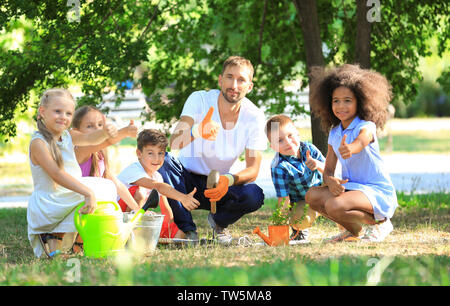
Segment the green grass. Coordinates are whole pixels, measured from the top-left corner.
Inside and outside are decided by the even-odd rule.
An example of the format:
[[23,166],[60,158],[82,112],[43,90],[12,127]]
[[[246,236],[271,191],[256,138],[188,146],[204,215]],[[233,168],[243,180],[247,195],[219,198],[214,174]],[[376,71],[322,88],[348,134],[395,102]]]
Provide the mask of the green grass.
[[[121,258],[93,259],[77,256],[70,259],[60,258],[52,261],[34,258],[27,237],[26,208],[0,209],[0,284],[5,285],[164,285],[214,286],[255,285],[366,285],[375,271],[380,273],[380,281],[370,284],[387,285],[449,285],[450,263],[449,235],[450,213],[450,194],[437,193],[425,195],[398,195],[400,205],[393,219],[395,230],[386,242],[326,245],[320,243],[320,239],[336,233],[336,226],[328,220],[320,218],[310,230],[312,244],[302,246],[273,248],[265,246],[241,247],[203,246],[182,249],[161,247],[151,256],[142,258],[131,254]],[[231,228],[234,235],[247,235],[256,241],[260,239],[251,235],[252,230],[257,224],[266,232],[264,227],[277,200],[269,198],[260,210],[244,217]],[[207,211],[198,211],[193,214],[202,237],[209,234],[206,222]],[[80,269],[78,274],[74,274],[75,263]]]
[[[450,152],[450,130],[441,130],[439,131],[393,131],[393,152],[398,153],[417,153],[440,154],[445,154]],[[381,151],[385,151],[387,142],[387,137],[382,137],[379,141]]]
[[[378,285],[449,285],[450,261],[450,195],[443,193],[419,194],[408,194],[398,193],[399,206],[393,218],[394,231],[383,243],[323,245],[320,240],[337,233],[337,226],[325,218],[319,218],[310,230],[311,245],[272,248],[264,246],[242,247],[228,247],[214,246],[178,249],[161,247],[149,257],[138,258],[131,254],[124,259],[91,259],[79,256],[69,259],[60,258],[52,261],[34,258],[27,236],[26,208],[0,209],[0,285],[161,285],[178,286],[219,285],[223,286],[248,285],[366,285],[370,274],[382,267]],[[448,154],[450,150],[448,130],[436,131],[393,131],[394,152]],[[0,163],[0,196],[29,195],[32,187],[28,163]],[[256,212],[245,216],[230,228],[234,236],[248,236],[255,242],[261,242],[260,238],[251,234],[255,226],[260,226],[263,232],[267,232],[268,219],[276,203],[276,199],[267,199],[264,206]],[[201,238],[211,234],[206,221],[207,211],[193,211]],[[302,140],[311,140],[310,129],[299,129]],[[120,145],[135,146],[135,139],[125,139]],[[79,279],[74,278],[74,264],[79,264]],[[383,151],[388,138],[380,138],[380,146]],[[269,148],[264,154],[270,157],[274,154]]]
[[448,210],[450,207],[450,195],[447,193],[440,193],[418,194],[413,194],[397,193],[398,202],[400,207],[406,209],[429,209],[438,212],[442,210]]
[[[116,267],[113,262],[105,260],[83,260],[81,265],[80,278],[80,283],[84,285],[112,285],[191,286],[286,286],[309,285],[317,286],[340,285],[386,285],[390,286],[421,285],[446,286],[450,285],[448,276],[450,261],[449,256],[399,257],[394,258],[358,257],[347,256],[339,258],[330,258],[319,261],[314,261],[306,257],[300,257],[288,261],[278,260],[272,263],[263,263],[252,266],[232,267],[180,268],[162,267],[150,262],[141,263],[133,267],[131,272]],[[30,267],[22,266],[13,268],[3,264],[0,268],[0,282],[5,285],[77,285],[71,271],[72,265],[68,265],[64,259],[37,263]],[[368,276],[377,271],[377,263],[387,259],[389,265],[380,272],[380,280],[372,280]]]

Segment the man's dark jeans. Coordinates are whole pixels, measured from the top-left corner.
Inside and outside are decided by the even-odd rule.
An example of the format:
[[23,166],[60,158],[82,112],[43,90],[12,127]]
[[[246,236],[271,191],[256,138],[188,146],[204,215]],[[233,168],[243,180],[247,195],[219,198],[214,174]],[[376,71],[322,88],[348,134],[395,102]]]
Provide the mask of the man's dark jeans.
[[[216,214],[214,216],[214,220],[218,226],[225,228],[229,225],[234,223],[244,215],[257,210],[264,204],[264,194],[262,189],[254,183],[244,185],[236,186],[230,186],[228,192],[217,204]],[[198,188],[194,196],[200,203],[199,209],[210,210],[210,200],[203,195],[206,187],[207,176],[192,173],[185,169],[178,159],[173,156],[169,153],[166,153],[164,164],[159,171],[165,182],[173,187],[180,192],[185,194],[190,193],[194,188]],[[174,215],[174,220],[178,227],[184,232],[196,230],[196,226],[192,218],[191,212],[186,209],[180,202],[173,199],[167,198]]]

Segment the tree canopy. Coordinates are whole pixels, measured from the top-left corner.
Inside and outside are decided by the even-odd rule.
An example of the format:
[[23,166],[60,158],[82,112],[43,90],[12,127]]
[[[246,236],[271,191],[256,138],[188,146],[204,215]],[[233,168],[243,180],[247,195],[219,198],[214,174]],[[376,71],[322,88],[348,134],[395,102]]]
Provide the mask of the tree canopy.
[[[269,113],[283,113],[289,104],[292,108],[292,114],[301,114],[304,110],[294,93],[285,89],[290,82],[300,80],[304,89],[308,84],[308,70],[311,65],[337,65],[345,63],[361,63],[384,74],[392,82],[395,99],[411,100],[416,95],[416,85],[421,76],[417,69],[419,58],[430,53],[427,40],[435,35],[438,39],[440,56],[449,48],[449,3],[443,0],[402,1],[386,0],[258,0],[236,1],[227,0],[79,1],[5,1],[0,8],[0,134],[15,136],[14,110],[24,108],[33,90],[39,95],[44,89],[55,86],[65,86],[74,82],[81,84],[84,95],[82,103],[99,104],[103,93],[123,90],[117,83],[131,78],[147,94],[152,118],[160,122],[170,122],[179,116],[186,98],[195,90],[216,88],[223,61],[230,55],[241,55],[250,59],[255,66],[254,89],[248,97],[258,105],[264,105]],[[5,35],[19,30],[23,32],[23,42],[16,46],[11,45]],[[314,34],[320,50],[309,55],[319,58],[316,62],[309,60],[307,51],[311,49],[311,38]],[[307,9],[318,14],[315,23]],[[440,78],[443,83],[448,82],[445,78]]]

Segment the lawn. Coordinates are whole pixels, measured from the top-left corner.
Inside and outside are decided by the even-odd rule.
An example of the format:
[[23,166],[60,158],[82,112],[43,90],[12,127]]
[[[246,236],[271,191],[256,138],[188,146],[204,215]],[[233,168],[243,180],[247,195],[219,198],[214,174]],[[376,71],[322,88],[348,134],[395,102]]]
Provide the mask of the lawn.
[[[392,133],[393,141],[393,152],[398,153],[417,153],[440,154],[447,154],[450,150],[450,130],[439,130],[434,132],[430,131],[395,131]],[[387,137],[384,137],[379,140],[381,152],[385,151],[387,143]]]
[[[148,257],[137,257],[131,253],[124,257],[99,260],[76,256],[69,259],[57,259],[52,261],[34,258],[27,236],[26,208],[0,209],[0,285],[7,285],[180,285],[202,286],[255,285],[259,286],[288,285],[450,285],[450,194],[436,193],[418,195],[398,193],[399,206],[392,220],[394,231],[383,243],[344,243],[329,245],[321,243],[322,239],[336,234],[338,230],[335,224],[320,217],[310,230],[310,244],[275,248],[261,245],[224,247],[215,245],[179,249],[175,248],[159,247],[155,253]],[[395,153],[415,153],[448,154],[450,150],[448,119],[439,121],[421,119],[411,124],[409,120],[394,120],[392,133]],[[28,162],[14,162],[0,162],[0,196],[27,196],[33,190]],[[271,211],[275,204],[275,199],[267,199],[262,209],[244,217],[230,228],[234,237],[248,236],[254,244],[263,241],[251,232],[258,225],[265,233]],[[212,235],[206,220],[207,211],[193,211],[201,238]],[[122,144],[127,151],[118,152],[117,147],[112,150],[110,157],[117,161],[113,154],[132,156],[134,141]],[[300,129],[301,138],[310,141],[310,130]],[[439,127],[433,130],[416,130],[433,124]],[[380,148],[384,150],[388,138],[380,138]],[[266,152],[270,159],[274,153]]]
[[[101,259],[91,259],[79,256],[68,259],[47,260],[34,258],[27,239],[26,220],[26,208],[0,209],[0,284],[7,285],[166,285],[214,286],[255,285],[259,286],[274,285],[449,285],[450,265],[450,195],[439,193],[426,195],[409,195],[399,194],[399,207],[393,219],[394,231],[383,243],[356,243],[322,244],[321,239],[337,234],[338,228],[330,221],[320,218],[310,230],[310,244],[284,247],[270,247],[261,245],[224,247],[216,245],[181,248],[158,247],[152,255],[147,257],[137,257],[130,253],[119,258]],[[256,226],[260,226],[264,232],[275,200],[268,199],[262,209],[244,217],[230,228],[234,237],[247,236],[255,243],[262,241],[250,232]],[[194,215],[201,238],[211,234],[206,223],[207,211],[195,211]]]

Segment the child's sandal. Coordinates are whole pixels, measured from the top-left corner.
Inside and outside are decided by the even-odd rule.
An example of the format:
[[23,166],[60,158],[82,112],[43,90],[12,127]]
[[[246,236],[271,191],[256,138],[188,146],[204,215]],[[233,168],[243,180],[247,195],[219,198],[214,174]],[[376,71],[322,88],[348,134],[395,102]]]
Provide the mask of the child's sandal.
[[44,250],[44,251],[47,256],[47,257],[51,259],[60,254],[61,254],[61,251],[60,250],[56,250],[51,252],[48,250],[48,243],[47,245],[48,240],[56,239],[57,240],[61,240],[62,242],[62,238],[52,234],[48,233],[44,234],[42,234],[38,235],[41,245]]
[[74,254],[79,254],[83,252],[84,250],[83,246],[83,242],[79,242],[76,240],[80,237],[78,233],[77,235],[71,249],[71,253]]
[[[83,243],[81,242],[74,242],[72,246],[71,251],[74,254],[79,254],[83,252],[84,251],[83,247]],[[74,249],[77,248],[79,249]]]

